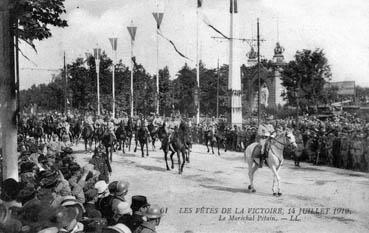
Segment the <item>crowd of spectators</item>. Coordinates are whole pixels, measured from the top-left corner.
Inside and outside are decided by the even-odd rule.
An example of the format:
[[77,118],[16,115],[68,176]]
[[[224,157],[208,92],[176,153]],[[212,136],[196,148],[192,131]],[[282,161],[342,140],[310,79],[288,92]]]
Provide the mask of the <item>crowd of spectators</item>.
[[160,206],[149,203],[145,195],[133,195],[130,201],[126,199],[129,188],[129,182],[125,180],[116,180],[109,182],[109,174],[104,162],[104,149],[101,145],[95,149],[92,157],[87,164],[82,167],[76,161],[69,142],[60,142],[55,136],[52,141],[45,144],[37,144],[31,139],[24,139],[19,144],[19,181],[9,178],[2,182],[0,193],[0,232],[9,233],[17,232],[32,233],[37,232],[41,233],[66,232],[73,233],[92,232],[115,233],[145,233],[156,232],[155,227],[159,225],[162,214]]
[[[353,114],[347,113],[343,114],[326,118],[320,118],[315,115],[309,115],[299,116],[298,123],[294,117],[290,117],[282,119],[275,119],[269,116],[264,119],[261,123],[271,124],[277,129],[284,130],[288,128],[293,130],[295,136],[301,147],[300,153],[291,150],[287,147],[284,152],[285,158],[295,159],[297,162],[304,161],[312,163],[316,165],[326,165],[341,168],[362,171],[369,171],[369,123]],[[205,144],[205,135],[209,132],[209,126],[215,125],[219,129],[221,124],[226,124],[221,133],[224,140],[224,145],[230,150],[242,152],[247,146],[255,141],[257,130],[257,119],[251,118],[245,121],[242,127],[232,126],[223,120],[215,120],[210,118],[197,125],[193,123],[191,128],[193,143]]]

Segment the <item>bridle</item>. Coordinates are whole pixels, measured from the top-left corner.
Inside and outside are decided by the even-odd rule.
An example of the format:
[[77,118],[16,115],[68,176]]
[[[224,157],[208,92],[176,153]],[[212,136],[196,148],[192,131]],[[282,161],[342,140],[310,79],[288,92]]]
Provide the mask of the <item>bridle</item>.
[[[280,141],[275,138],[270,137],[270,139],[276,142],[284,147],[288,146],[290,144],[289,140],[288,143],[285,143]],[[284,136],[285,134],[286,140],[288,137],[288,131],[285,131]],[[274,146],[278,147],[276,148],[280,150],[284,148],[281,148],[276,145]]]

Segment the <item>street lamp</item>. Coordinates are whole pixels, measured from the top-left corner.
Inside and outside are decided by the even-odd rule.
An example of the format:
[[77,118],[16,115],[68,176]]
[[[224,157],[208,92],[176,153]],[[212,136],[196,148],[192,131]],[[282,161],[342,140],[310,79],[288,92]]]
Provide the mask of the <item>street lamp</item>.
[[131,84],[130,82],[131,86],[130,89],[131,93],[130,97],[130,106],[131,110],[130,112],[130,116],[133,117],[133,110],[134,112],[133,105],[133,65],[134,67],[133,61],[134,57],[133,54],[133,50],[135,38],[137,27],[135,26],[133,26],[133,22],[131,20],[131,26],[128,26],[127,28],[129,33],[131,37]]
[[101,49],[99,48],[94,48],[94,55],[96,68],[97,80],[97,115],[100,115],[100,97],[99,82],[100,64]]

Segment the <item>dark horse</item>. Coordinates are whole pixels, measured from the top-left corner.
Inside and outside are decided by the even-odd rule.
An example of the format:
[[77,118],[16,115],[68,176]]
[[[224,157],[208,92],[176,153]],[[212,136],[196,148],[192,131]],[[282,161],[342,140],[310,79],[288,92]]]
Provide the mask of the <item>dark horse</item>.
[[41,123],[40,122],[35,125],[35,126],[32,130],[32,136],[34,137],[36,144],[38,144],[42,142],[42,139],[44,135],[44,131]]
[[82,120],[78,119],[74,121],[71,125],[71,132],[72,138],[71,136],[71,141],[77,145],[79,140],[80,140],[81,135],[82,131]]
[[149,133],[142,124],[141,126],[137,128],[136,135],[135,134],[136,139],[136,143],[134,151],[135,153],[137,150],[137,145],[138,141],[141,147],[142,155],[143,158],[144,156],[144,147],[146,144],[146,156],[149,156],[148,151],[148,143]]
[[[167,170],[170,170],[168,164],[167,160],[167,156],[169,151],[171,152],[170,156],[172,165],[171,167],[173,170],[174,166],[173,157],[174,153],[177,153],[178,162],[179,170],[179,174],[182,174],[185,161],[190,162],[189,152],[190,153],[189,148],[191,144],[189,135],[189,131],[188,131],[186,126],[182,121],[179,128],[176,128],[171,139],[165,130],[165,124],[158,129],[158,135],[162,142],[162,149],[164,152]],[[182,156],[182,162],[181,159],[181,154]]]
[[112,156],[114,148],[116,142],[116,138],[115,138],[114,134],[107,129],[106,128],[102,136],[101,141],[101,142],[104,146],[105,147],[107,156],[110,157],[110,161],[112,162]]
[[124,147],[127,140],[127,134],[126,127],[123,121],[121,121],[117,129],[116,129],[115,133],[119,147],[118,150],[122,150],[123,154],[125,153]]
[[89,144],[89,151],[91,151],[93,141],[94,137],[94,133],[93,128],[91,125],[87,124],[86,123],[82,130],[82,137],[84,141],[85,147],[85,151],[87,151],[87,144]]
[[148,128],[152,142],[152,146],[154,151],[156,147],[155,146],[155,142],[158,134],[158,130],[156,126],[154,126],[152,122],[148,125]]
[[223,128],[221,124],[220,126],[213,130],[214,129],[209,129],[204,132],[205,134],[205,144],[208,150],[207,152],[209,153],[210,151],[208,145],[209,144],[210,144],[212,152],[213,155],[214,153],[214,152],[213,148],[215,143],[217,144],[218,154],[220,157],[220,147],[222,146],[226,150],[225,140],[224,133],[225,127]]
[[94,130],[94,134],[93,136],[95,144],[95,149],[98,143],[99,144],[101,141],[105,131],[104,128],[104,126],[100,125],[102,126],[97,126]]
[[125,128],[127,139],[127,143],[128,149],[130,152],[131,146],[131,145],[133,134],[133,126],[132,119],[130,118],[127,123],[127,124]]

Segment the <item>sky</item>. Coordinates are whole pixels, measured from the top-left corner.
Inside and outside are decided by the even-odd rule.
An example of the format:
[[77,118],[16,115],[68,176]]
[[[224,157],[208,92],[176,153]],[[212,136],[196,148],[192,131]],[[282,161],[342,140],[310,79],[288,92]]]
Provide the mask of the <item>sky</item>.
[[[37,53],[25,45],[21,45],[22,50],[30,60],[20,57],[20,89],[30,88],[33,84],[49,83],[53,74],[63,66],[63,54],[65,50],[67,62],[71,62],[78,57],[84,57],[86,52],[91,52],[97,46],[103,49],[110,57],[114,57],[108,38],[118,37],[117,59],[128,65],[130,61],[130,37],[126,27],[132,25],[137,26],[137,30],[134,51],[137,62],[142,64],[149,73],[155,74],[157,69],[156,48],[157,39],[156,34],[156,23],[151,12],[164,12],[164,17],[161,26],[161,32],[175,43],[178,49],[192,60],[187,60],[179,56],[167,41],[159,37],[159,55],[158,64],[159,68],[168,66],[172,78],[176,77],[177,71],[187,62],[189,66],[195,67],[196,49],[196,14],[197,0],[65,0],[66,12],[62,17],[68,21],[69,26],[65,28],[52,28],[53,37],[36,43]],[[273,50],[277,41],[285,48],[284,56],[286,61],[292,60],[296,50],[320,48],[324,50],[332,71],[332,81],[355,81],[357,85],[369,87],[369,2],[364,0],[238,0],[238,11],[240,34],[240,38],[256,38],[256,21],[259,17],[261,38],[265,40],[261,44],[261,54],[264,58],[273,59]],[[224,40],[211,38],[219,35],[199,20],[199,56],[207,68],[216,68],[218,59],[221,64],[228,64],[228,43]],[[213,25],[228,36],[230,19],[229,6],[229,0],[204,0],[200,15],[205,15]],[[250,48],[247,43],[240,43],[241,64],[248,62],[246,55]]]

